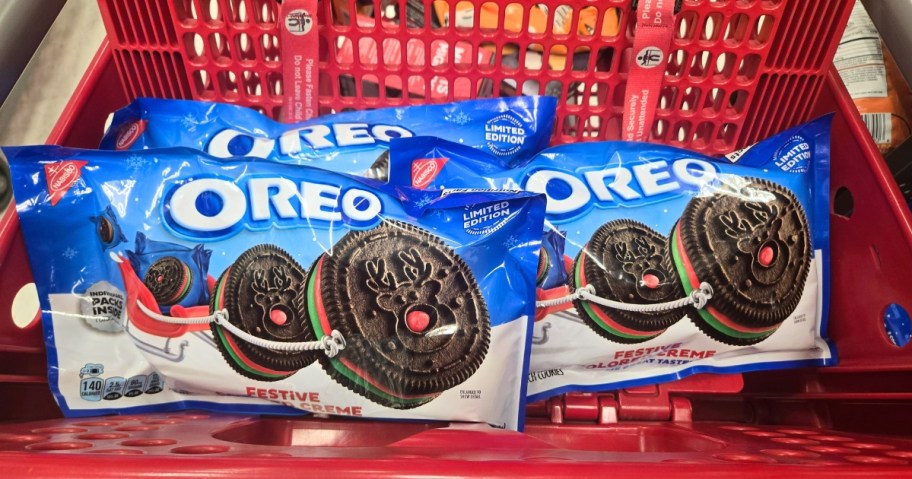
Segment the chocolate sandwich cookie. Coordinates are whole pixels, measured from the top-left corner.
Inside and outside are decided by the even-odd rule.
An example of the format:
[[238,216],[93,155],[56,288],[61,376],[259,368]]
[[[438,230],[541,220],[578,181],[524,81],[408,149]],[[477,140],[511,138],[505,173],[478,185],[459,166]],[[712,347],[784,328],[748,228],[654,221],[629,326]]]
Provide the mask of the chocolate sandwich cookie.
[[536,285],[541,286],[546,280],[549,272],[550,262],[550,256],[547,251],[543,246],[539,251],[538,265],[537,269],[536,278]]
[[803,293],[811,262],[811,246],[807,219],[801,205],[790,190],[766,180],[747,178],[735,185],[728,185],[711,196],[695,197],[688,204],[671,234],[670,256],[688,294],[705,281],[714,289],[713,297],[706,306],[693,314],[695,323],[709,336],[725,344],[746,345],[758,343],[771,335],[796,308]]
[[147,270],[143,281],[157,302],[161,306],[171,306],[176,304],[186,297],[190,290],[193,278],[190,267],[173,256],[167,256],[157,260],[151,264]]
[[102,243],[106,245],[111,244],[114,240],[114,227],[110,220],[104,217],[100,217],[97,221],[97,232]]
[[389,163],[390,154],[388,150],[384,150],[378,158],[374,162],[369,169],[365,172],[364,176],[368,178],[384,182],[388,181]]
[[104,250],[110,249],[125,241],[125,238],[117,222],[115,211],[111,206],[107,206],[99,215],[90,217],[90,219],[95,225],[95,232]]
[[[249,334],[267,340],[279,342],[306,342],[315,340],[313,331],[306,320],[306,299],[304,293],[306,272],[287,252],[273,245],[259,245],[245,251],[220,277],[216,284],[210,303],[211,312],[226,310],[228,322]],[[227,361],[238,373],[253,379],[272,381],[282,379],[311,364],[322,351],[279,351],[254,345],[237,337],[216,323],[212,323],[211,328],[220,350]]]
[[[646,305],[667,302],[682,298],[684,294],[681,284],[666,254],[667,239],[642,223],[630,220],[617,220],[606,223],[594,233],[587,246],[581,250],[575,261],[571,284],[574,289],[591,286],[596,296],[619,302]],[[683,311],[679,309],[655,312],[630,312],[607,307],[578,298],[574,304],[581,318],[597,333],[609,340],[622,343],[638,343],[654,338],[683,317]]]
[[489,318],[484,299],[470,269],[454,251],[429,232],[404,223],[387,221],[372,230],[348,232],[333,248],[332,254],[324,254],[311,269],[307,284],[309,317],[318,337],[339,330],[347,342],[345,349],[335,358],[321,357],[321,363],[329,375],[341,384],[379,404],[398,409],[410,409],[429,402],[441,393],[467,380],[480,366],[487,352],[490,336]]

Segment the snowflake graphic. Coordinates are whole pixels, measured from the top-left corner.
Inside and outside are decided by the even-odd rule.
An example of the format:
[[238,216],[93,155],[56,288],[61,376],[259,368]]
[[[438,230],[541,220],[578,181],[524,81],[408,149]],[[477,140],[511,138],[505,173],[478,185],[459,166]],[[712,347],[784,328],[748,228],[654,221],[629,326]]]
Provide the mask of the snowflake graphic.
[[519,239],[514,235],[511,235],[505,239],[503,243],[504,247],[511,249],[519,245],[520,243]]
[[186,116],[181,119],[181,123],[182,127],[186,129],[190,132],[195,132],[197,127],[199,123],[197,119],[193,117],[189,112]]
[[147,163],[146,159],[138,155],[132,155],[126,159],[126,164],[127,168],[134,172],[145,167]]
[[433,200],[434,199],[430,196],[423,196],[419,198],[414,202],[417,207],[422,208],[423,208],[429,205]]
[[482,173],[490,173],[494,172],[499,169],[499,168],[492,164],[488,163],[482,163],[477,165],[477,167],[481,172]]
[[460,126],[465,125],[471,121],[471,117],[463,111],[458,111],[453,114],[447,116],[446,120]]
[[71,247],[68,247],[67,249],[62,252],[62,256],[67,259],[73,259],[78,253],[76,250]]

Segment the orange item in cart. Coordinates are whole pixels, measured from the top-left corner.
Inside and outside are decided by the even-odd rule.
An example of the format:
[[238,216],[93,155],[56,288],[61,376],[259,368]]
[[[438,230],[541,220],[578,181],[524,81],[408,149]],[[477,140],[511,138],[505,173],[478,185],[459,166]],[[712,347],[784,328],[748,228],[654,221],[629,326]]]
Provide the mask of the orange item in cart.
[[[884,47],[883,52],[884,65],[886,73],[887,97],[876,97],[854,98],[855,104],[872,133],[879,149],[882,153],[886,153],[894,149],[912,134],[912,126],[910,126],[910,114],[912,114],[912,91],[904,79],[889,51]],[[889,120],[889,125],[884,124]]]
[[909,119],[912,112],[912,93],[882,41],[877,29],[862,3],[855,1],[846,28],[834,57],[833,62],[874,142],[882,153],[887,153],[896,147],[912,134]]
[[[573,17],[573,8],[569,6],[560,6],[555,9],[553,16],[553,30],[548,27],[550,9],[541,3],[530,7],[527,27],[523,25],[524,6],[519,3],[512,3],[504,7],[503,28],[506,32],[520,33],[527,28],[529,33],[536,34],[550,33],[554,35],[569,35]],[[596,33],[599,21],[597,7],[584,7],[580,10],[576,34],[582,37],[590,37]],[[489,2],[479,6],[480,15],[479,28],[485,30],[497,30],[500,22],[500,9],[497,4]],[[455,23],[457,27],[470,28],[474,26],[475,8],[470,2],[459,2],[455,7]],[[601,36],[606,37],[617,36],[619,29],[619,14],[616,8],[608,8],[603,13]],[[449,25],[449,5],[448,1],[434,1],[434,10],[441,25]],[[565,46],[558,44],[552,48],[551,53],[564,55],[568,52]],[[541,45],[532,45],[532,49],[541,51]]]

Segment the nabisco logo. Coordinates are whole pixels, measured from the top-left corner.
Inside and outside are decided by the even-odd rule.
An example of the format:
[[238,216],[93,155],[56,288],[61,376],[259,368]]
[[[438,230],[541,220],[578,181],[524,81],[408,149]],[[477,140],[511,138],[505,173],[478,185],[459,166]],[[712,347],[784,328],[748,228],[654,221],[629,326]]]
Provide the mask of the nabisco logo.
[[75,179],[79,169],[74,165],[70,163],[65,165],[61,170],[58,176],[52,180],[52,184],[50,185],[50,189],[55,190],[60,190],[65,185],[67,185]]
[[119,151],[128,149],[140,136],[144,132],[147,123],[146,120],[137,120],[122,129],[116,141],[115,149]]
[[437,158],[433,159],[421,159],[413,161],[411,169],[412,187],[418,189],[425,189],[438,175],[447,161],[447,158]]
[[55,206],[69,189],[81,176],[81,168],[88,163],[85,161],[69,160],[45,165],[46,182],[51,205]]

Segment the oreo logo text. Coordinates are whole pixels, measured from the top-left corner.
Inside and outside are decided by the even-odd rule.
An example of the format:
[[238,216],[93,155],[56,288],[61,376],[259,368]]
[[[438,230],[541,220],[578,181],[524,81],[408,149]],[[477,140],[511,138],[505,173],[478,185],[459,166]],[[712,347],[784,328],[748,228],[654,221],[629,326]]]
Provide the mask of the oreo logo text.
[[262,230],[273,228],[320,227],[330,228],[334,224],[344,224],[354,229],[368,228],[378,223],[383,204],[377,195],[369,191],[356,188],[342,188],[336,185],[311,182],[296,182],[288,178],[262,177],[248,179],[241,183],[215,178],[194,179],[178,184],[166,193],[162,214],[166,225],[177,235],[196,240],[217,240],[232,236],[243,229]]
[[681,159],[670,164],[666,161],[653,161],[627,166],[614,166],[607,168],[574,173],[563,170],[547,169],[538,169],[527,174],[521,189],[544,194],[548,197],[546,213],[556,220],[568,219],[584,212],[593,204],[604,207],[643,202],[678,193],[685,189],[692,190],[711,182],[717,177],[717,168],[709,162],[697,159]]
[[329,125],[317,124],[294,129],[282,133],[278,139],[254,136],[234,129],[225,129],[214,135],[207,146],[207,153],[220,158],[239,157],[267,158],[278,148],[277,154],[284,156],[294,156],[302,153],[305,149],[320,150],[328,148],[362,146],[389,143],[392,139],[410,137],[414,136],[412,132],[400,126],[379,124],[371,125],[364,123],[337,123]]

